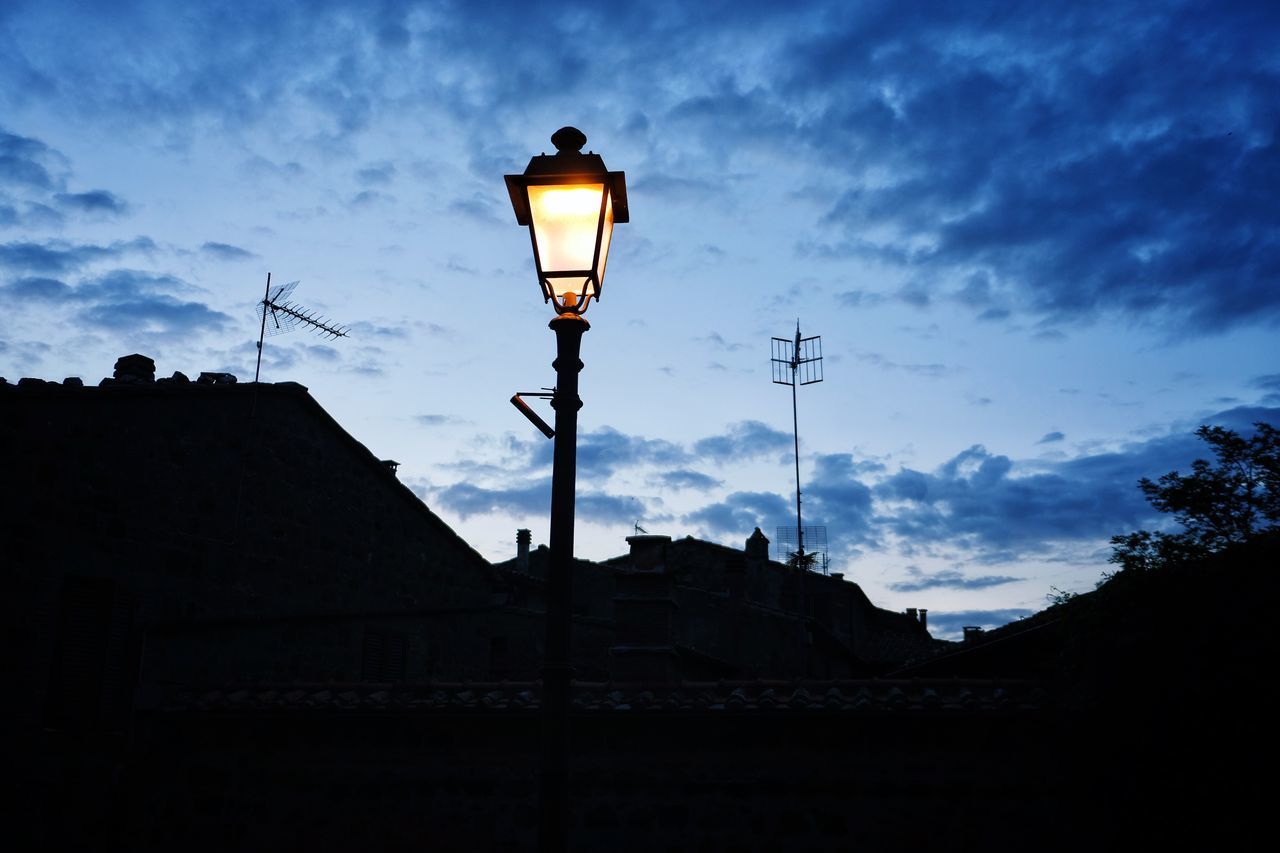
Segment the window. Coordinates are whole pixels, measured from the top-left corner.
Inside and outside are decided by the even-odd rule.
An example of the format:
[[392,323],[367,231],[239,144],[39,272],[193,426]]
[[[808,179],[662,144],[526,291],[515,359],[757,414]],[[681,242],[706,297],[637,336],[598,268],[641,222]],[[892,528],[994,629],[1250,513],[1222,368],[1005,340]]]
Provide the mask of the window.
[[373,682],[387,682],[400,681],[405,678],[407,647],[407,639],[404,633],[372,629],[365,627],[362,656],[362,680]]

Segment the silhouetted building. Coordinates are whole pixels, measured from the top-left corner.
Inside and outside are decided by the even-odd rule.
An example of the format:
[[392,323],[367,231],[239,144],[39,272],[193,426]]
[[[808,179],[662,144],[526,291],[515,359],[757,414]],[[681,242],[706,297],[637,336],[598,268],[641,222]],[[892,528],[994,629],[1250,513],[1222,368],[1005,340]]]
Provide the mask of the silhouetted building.
[[[155,380],[152,360],[136,355],[120,359],[113,377],[92,388],[76,381],[0,383],[0,467],[6,477],[0,526],[9,585],[5,599],[11,699],[12,774],[26,783],[13,806],[30,817],[15,836],[33,845],[122,849],[530,849],[535,806],[545,550],[518,531],[515,558],[493,566],[476,553],[395,477],[395,463],[370,454],[295,383],[243,384],[220,372]],[[629,536],[629,552],[606,561],[577,561],[574,580],[573,833],[583,849],[757,849],[763,838],[816,849],[891,846],[918,823],[974,844],[998,844],[1012,822],[1051,822],[1061,802],[1053,757],[1037,746],[1047,713],[1045,694],[1034,682],[985,679],[891,681],[872,678],[933,647],[922,614],[876,609],[855,583],[770,562],[766,538],[757,529],[739,550],[689,538]]]
[[257,681],[391,681],[488,677],[490,644],[474,619],[501,606],[499,575],[396,477],[392,469],[348,434],[297,383],[239,384],[222,373],[154,380],[150,358],[121,358],[114,377],[96,387],[31,380],[0,387],[0,469],[6,473],[0,527],[9,584],[5,601],[13,634],[8,645],[24,687],[22,717],[28,722],[118,727],[134,685],[211,684]]
[[[628,537],[629,553],[597,563],[578,560],[574,572],[575,659],[581,679],[650,683],[711,679],[854,678],[878,674],[942,645],[931,639],[920,616],[876,608],[857,585],[840,576],[798,570],[768,559],[768,542],[758,527],[740,550],[688,537],[681,539],[647,534]],[[548,551],[543,548],[494,566],[511,586],[513,606],[540,614]],[[526,678],[536,677],[537,660],[525,655],[514,674]],[[529,634],[518,647],[532,649],[535,639]]]

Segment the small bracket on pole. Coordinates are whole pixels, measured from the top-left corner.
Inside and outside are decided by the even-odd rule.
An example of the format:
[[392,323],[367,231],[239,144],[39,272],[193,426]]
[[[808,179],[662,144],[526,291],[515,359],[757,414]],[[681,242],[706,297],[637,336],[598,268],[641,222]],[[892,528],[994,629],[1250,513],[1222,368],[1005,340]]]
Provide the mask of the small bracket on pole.
[[549,439],[555,438],[555,430],[535,412],[528,405],[522,398],[522,394],[526,396],[549,399],[554,395],[545,391],[541,392],[518,392],[511,397],[510,402],[540,431]]

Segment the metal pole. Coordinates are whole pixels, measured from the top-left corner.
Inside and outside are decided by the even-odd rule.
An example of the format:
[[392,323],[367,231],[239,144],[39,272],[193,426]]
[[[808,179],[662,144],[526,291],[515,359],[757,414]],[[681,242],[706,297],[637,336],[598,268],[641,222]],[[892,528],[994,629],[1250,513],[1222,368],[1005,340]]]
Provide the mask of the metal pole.
[[804,568],[804,538],[801,514],[801,496],[798,439],[798,420],[797,401],[798,367],[800,362],[801,338],[799,323],[797,323],[792,362],[793,420],[793,431],[795,446],[795,460],[797,491],[796,499],[797,509],[797,524],[798,566]]
[[257,363],[254,382],[257,383],[259,379],[263,345],[265,334],[265,326],[267,311],[267,307],[270,294],[270,285],[271,273],[268,271],[263,302],[263,311],[260,329],[260,336],[257,343]]
[[539,811],[539,850],[543,853],[562,853],[568,848],[568,714],[572,670],[570,654],[576,469],[576,436],[577,414],[583,403],[578,395],[578,375],[583,366],[579,357],[581,337],[590,325],[578,315],[560,315],[548,325],[556,333],[557,357],[553,364],[558,382],[551,402],[555,412],[549,568],[546,583],[546,625],[543,676],[543,756]]
[[797,516],[798,565],[803,567],[804,549],[804,540],[801,511],[801,497],[798,440],[798,428],[797,397],[794,367],[793,370],[793,381],[792,385],[793,397],[793,431],[795,446],[795,461],[797,492],[796,498]]

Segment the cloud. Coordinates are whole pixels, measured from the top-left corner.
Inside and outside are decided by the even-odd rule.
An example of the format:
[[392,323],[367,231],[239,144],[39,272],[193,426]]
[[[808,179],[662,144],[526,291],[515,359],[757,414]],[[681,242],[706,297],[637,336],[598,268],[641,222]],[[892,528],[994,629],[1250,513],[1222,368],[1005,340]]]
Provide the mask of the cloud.
[[255,254],[237,246],[219,242],[204,242],[201,247],[201,251],[223,261],[241,261],[259,257]]
[[443,414],[422,414],[413,417],[419,425],[427,427],[434,427],[460,423],[463,421],[456,416]]
[[[1189,466],[1193,459],[1205,456],[1207,448],[1193,435],[1193,425],[1154,438],[1131,442],[1115,450],[1085,454],[1064,460],[1015,462],[975,444],[929,473],[904,467],[873,485],[878,523],[909,544],[945,544],[972,550],[976,559],[1010,559],[1047,550],[1053,542],[1104,539],[1127,530],[1168,523],[1146,501],[1137,486],[1138,479]],[[1280,408],[1238,407],[1203,418],[1203,422],[1248,432],[1253,421],[1280,422]]]
[[550,479],[546,478],[509,488],[489,489],[466,482],[453,484],[436,490],[433,497],[436,503],[465,519],[475,515],[498,513],[518,514],[523,513],[546,512],[550,505]]
[[60,303],[75,299],[75,293],[71,287],[57,279],[42,277],[25,277],[16,279],[0,287],[5,296],[16,301],[23,302]]
[[450,212],[462,215],[480,222],[495,224],[505,222],[501,213],[502,209],[500,204],[489,194],[477,192],[468,197],[455,199],[449,203],[448,208]]
[[156,244],[149,237],[138,237],[128,241],[116,241],[106,246],[91,244],[75,244],[60,240],[52,240],[41,243],[25,241],[0,244],[0,267],[18,271],[59,274],[76,270],[91,263],[106,259],[114,259],[128,253],[138,252],[147,253],[156,250]]
[[403,321],[388,321],[384,322],[358,321],[351,324],[348,328],[352,335],[365,339],[407,340],[410,336],[408,324]]
[[384,187],[390,185],[397,171],[394,165],[387,161],[373,163],[359,169],[355,172],[356,180],[363,185]]
[[720,464],[772,454],[791,447],[794,439],[790,434],[775,430],[760,421],[747,420],[733,424],[721,435],[707,437],[694,442],[692,450],[696,456]]
[[745,345],[739,342],[728,342],[722,335],[717,332],[713,332],[705,337],[697,338],[694,340],[707,342],[715,348],[718,349],[732,352],[744,349]]
[[991,575],[968,577],[959,569],[946,569],[930,574],[910,566],[907,570],[909,578],[905,580],[888,584],[889,588],[896,592],[917,592],[932,589],[945,589],[970,590],[983,589],[1019,581],[1023,578]]
[[172,292],[185,292],[191,288],[174,277],[129,270],[116,270],[79,285],[75,292],[76,298],[92,303],[78,313],[78,317],[87,324],[121,332],[141,332],[184,337],[207,332],[219,332],[234,322],[231,317],[200,302],[183,300],[174,296]]
[[1280,313],[1280,294],[1271,286],[1280,267],[1280,212],[1262,189],[1276,184],[1280,129],[1269,93],[1280,84],[1280,73],[1253,32],[1274,25],[1273,12],[1238,5],[1208,19],[1191,3],[1155,7],[1118,3],[1106,7],[1080,6],[1062,17],[1036,5],[1003,10],[992,27],[978,8],[938,10],[923,19],[900,5],[869,6],[834,14],[820,31],[792,35],[777,94],[798,96],[821,89],[828,93],[816,119],[794,126],[831,162],[845,165],[846,188],[826,216],[852,239],[875,228],[882,262],[895,255],[923,286],[914,297],[925,302],[935,289],[982,276],[1011,298],[1010,309],[1053,323],[1083,322],[1108,311],[1194,336],[1252,322],[1274,323]]
[[201,302],[179,297],[196,290],[175,277],[124,269],[119,269],[80,282],[74,286],[53,277],[20,277],[0,286],[0,294],[16,303],[68,306],[75,307],[75,319],[88,326],[126,332],[146,332],[164,335],[190,335],[207,331],[221,331],[233,322],[231,318]]
[[[577,468],[581,478],[608,478],[618,469],[644,465],[667,466],[683,463],[688,455],[679,445],[665,440],[653,440],[626,434],[607,426],[599,429],[579,434],[577,448]],[[532,451],[530,458],[531,467],[550,466],[552,461],[553,444],[542,441],[528,445]]]
[[804,519],[807,524],[821,524],[832,528],[842,542],[869,544],[877,538],[876,524],[873,513],[873,491],[861,479],[880,472],[884,469],[880,463],[855,460],[851,454],[822,454],[815,457],[812,472],[804,479],[803,488],[805,503]]
[[1035,443],[1040,444],[1046,444],[1062,442],[1065,438],[1064,433],[1057,431],[1053,431],[1046,434]]
[[661,472],[650,481],[661,488],[675,491],[686,490],[707,491],[722,485],[723,481],[714,478],[702,473],[688,469],[678,469]]
[[789,518],[793,508],[789,501],[778,494],[767,492],[750,492],[740,491],[729,494],[725,500],[707,505],[683,517],[684,523],[695,525],[712,535],[723,534],[747,536],[756,526],[766,529],[773,523]]
[[975,626],[990,630],[1032,615],[1033,610],[1018,608],[1003,609],[952,611],[929,611],[928,620],[930,632],[935,636],[942,638],[960,638],[964,627]]
[[14,134],[0,128],[0,186],[6,185],[45,190],[51,190],[62,186],[64,179],[51,173],[50,167],[65,170],[65,158],[39,140]]
[[[458,483],[436,490],[434,496],[435,502],[464,519],[474,515],[495,514],[546,514],[550,505],[550,478],[539,478],[513,487],[490,489],[467,483]],[[646,504],[637,497],[611,495],[598,491],[578,492],[576,500],[578,521],[605,524],[630,524],[633,520],[645,516]]]
[[93,190],[79,193],[59,193],[54,195],[54,199],[63,207],[75,210],[82,213],[119,215],[123,213],[128,209],[126,203],[116,195],[106,190]]
[[361,209],[384,205],[392,203],[395,199],[388,194],[375,190],[363,190],[352,197],[348,203],[349,207],[355,209]]
[[1280,405],[1280,374],[1269,374],[1255,377],[1250,382],[1251,386],[1263,390],[1265,394],[1261,402],[1268,405]]

